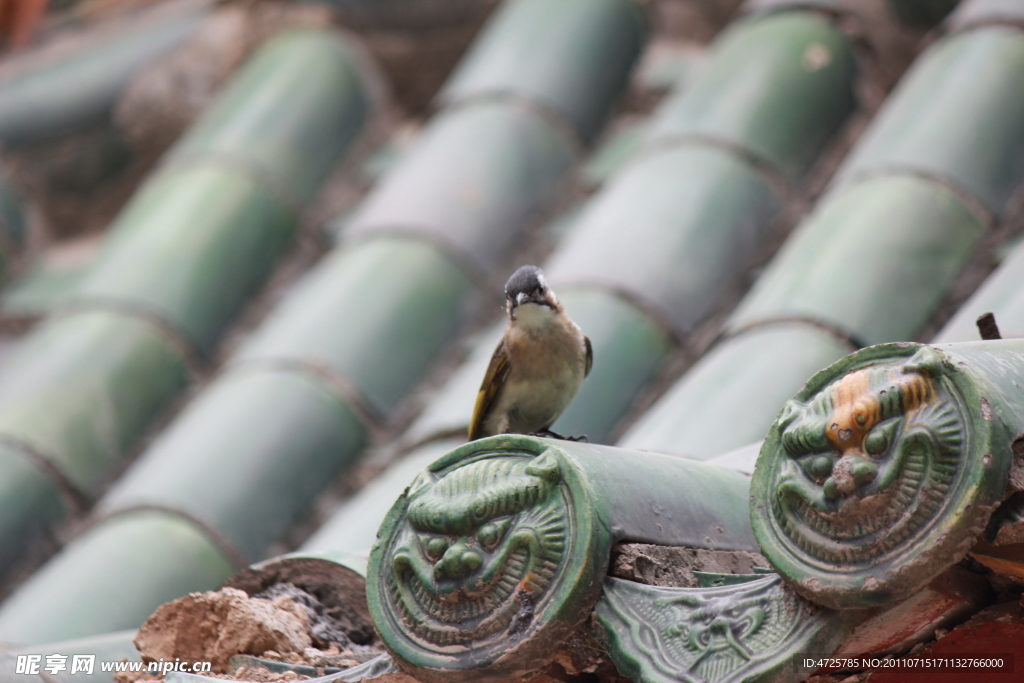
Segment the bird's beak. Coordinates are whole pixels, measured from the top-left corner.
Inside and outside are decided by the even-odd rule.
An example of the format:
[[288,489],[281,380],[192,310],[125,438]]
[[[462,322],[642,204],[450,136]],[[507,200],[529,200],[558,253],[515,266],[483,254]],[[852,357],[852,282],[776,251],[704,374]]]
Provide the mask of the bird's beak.
[[514,311],[521,305],[530,303],[554,308],[551,302],[545,297],[538,298],[527,293],[519,292],[514,299],[509,299],[508,304],[508,309],[510,312]]

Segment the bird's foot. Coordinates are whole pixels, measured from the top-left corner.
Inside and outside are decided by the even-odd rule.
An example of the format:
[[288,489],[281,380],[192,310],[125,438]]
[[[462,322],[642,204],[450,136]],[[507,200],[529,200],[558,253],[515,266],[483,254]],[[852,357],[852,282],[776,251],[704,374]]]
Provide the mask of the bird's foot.
[[588,438],[586,435],[570,436],[562,435],[547,429],[528,434],[530,436],[549,438],[574,442],[579,442],[588,443]]

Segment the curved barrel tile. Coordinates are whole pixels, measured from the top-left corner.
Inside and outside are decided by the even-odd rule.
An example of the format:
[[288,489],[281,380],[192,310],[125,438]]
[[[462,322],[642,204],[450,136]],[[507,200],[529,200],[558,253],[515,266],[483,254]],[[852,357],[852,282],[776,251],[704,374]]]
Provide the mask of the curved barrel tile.
[[[66,307],[27,335],[0,375],[0,437],[53,466],[45,470],[58,484],[87,499],[102,489],[115,466],[187,383],[187,359],[192,361],[197,350],[210,357],[225,329],[284,252],[294,229],[297,207],[263,174],[206,156],[158,171],[121,213],[101,255],[68,298]],[[212,124],[197,123],[208,151],[227,148],[244,150],[250,140],[253,164],[310,165],[296,174],[295,192],[304,197],[352,142],[369,110],[367,98],[356,86],[357,71],[347,52],[329,32],[301,31],[280,36],[261,49],[214,110]],[[8,518],[51,524],[50,509],[43,505],[36,513],[19,509]],[[268,153],[275,145],[289,148],[282,156]],[[321,103],[303,112],[295,102]],[[198,155],[198,141],[189,144]]]
[[[151,511],[164,510],[216,541],[221,551],[243,561],[263,553],[306,509],[315,495],[363,450],[369,425],[386,416],[429,368],[429,362],[453,332],[469,296],[474,265],[465,253],[490,264],[508,241],[553,193],[575,158],[572,140],[551,119],[515,102],[466,102],[440,115],[417,152],[412,152],[382,188],[401,187],[396,204],[417,207],[444,235],[411,234],[388,219],[373,222],[293,289],[281,306],[229,366],[154,443],[97,508],[112,519],[100,522],[67,548],[62,557],[90,556],[108,547],[116,519],[160,533]],[[244,122],[229,126],[215,108],[211,121],[175,150],[161,180],[181,174],[215,171],[247,180],[265,178],[260,168],[280,163],[280,174],[268,180],[286,206],[288,191],[303,192],[321,167],[317,153],[310,158],[311,169],[299,169],[285,147],[317,152],[316,138],[296,137],[296,114],[275,99],[254,107],[253,118],[274,120],[281,128],[253,144],[247,164],[232,163],[249,149],[234,137],[259,129]],[[169,593],[212,588],[218,572],[211,557],[191,556],[179,561],[174,579],[145,567],[162,552],[146,547],[138,557],[109,552],[120,573],[137,567],[136,584],[117,609],[118,619],[141,621]],[[119,275],[150,283],[154,290],[123,296],[115,278],[92,286],[89,294],[104,299],[173,302],[166,310],[185,313],[178,291],[160,291],[152,274],[131,270],[122,252]],[[113,591],[109,578],[121,576],[98,565],[87,569],[92,578],[66,577],[73,565],[58,558],[39,573],[39,583],[24,590],[44,593],[46,585],[89,581]],[[296,61],[286,58],[281,66],[292,78],[255,78],[268,66],[258,64],[242,77],[241,91],[252,81],[266,81],[274,92],[288,94],[301,85],[317,88],[322,69],[312,64],[315,78],[295,78]],[[53,602],[35,606],[33,637],[43,639],[46,620],[63,633],[62,611]],[[99,603],[85,599],[60,606],[75,613],[73,628],[81,635],[95,632],[88,624]],[[17,611],[33,608],[20,591],[1,608],[11,633],[16,633]],[[180,320],[200,337],[210,330],[211,315],[181,315]],[[578,63],[571,71],[583,81],[609,65],[604,60]],[[597,12],[586,24],[629,33],[629,28],[606,25],[620,15]],[[314,133],[332,118],[331,106],[308,119]],[[307,57],[334,53],[305,49],[286,36],[284,46]],[[212,271],[209,281],[224,299],[234,292]],[[627,70],[636,50],[620,50],[616,69]],[[123,229],[113,238],[128,243],[141,239],[134,229]],[[535,34],[519,33],[519,44],[539,49]],[[551,28],[555,37],[581,30],[578,24]],[[196,305],[200,312],[222,305],[215,301]],[[410,340],[421,346],[415,352],[405,351]]]
[[[245,368],[220,376],[189,406],[110,490],[96,507],[99,516],[139,507],[153,507],[179,511],[213,529],[243,557],[251,561],[257,559],[268,545],[281,536],[324,484],[334,478],[366,444],[366,429],[346,403],[334,396],[327,385],[318,379],[293,372]],[[292,457],[278,457],[284,451]]]
[[181,44],[194,32],[208,9],[194,6],[168,16],[165,11],[132,24],[130,29],[114,36],[99,34],[79,49],[0,81],[0,140],[5,148],[12,149],[85,130],[111,117],[119,96],[137,71]]
[[[642,46],[646,36],[645,22],[638,5],[630,0],[517,0],[503,4],[438,96],[442,106],[461,105],[476,99],[507,97],[524,100],[551,112],[566,122],[580,138],[588,142],[596,135],[609,112],[615,95],[626,83],[630,65]],[[527,47],[522,40],[523,35],[533,36],[533,40]]]
[[889,173],[919,174],[940,179],[968,195],[993,215],[999,216],[1024,173],[1024,127],[1019,122],[1024,119],[1024,34],[1018,29],[991,25],[956,34],[936,43],[917,60],[898,85],[835,178],[833,185],[839,188],[870,174]]
[[660,106],[647,131],[647,146],[654,149],[688,138],[704,138],[744,151],[794,182],[800,178],[855,107],[854,87],[856,72],[853,47],[837,25],[826,16],[806,11],[783,11],[737,23],[715,42],[713,53],[693,85]]
[[690,334],[731,295],[735,297],[743,279],[743,265],[753,261],[766,226],[781,208],[781,202],[771,185],[753,166],[728,152],[711,147],[683,146],[653,154],[631,165],[607,185],[605,190],[590,202],[574,228],[548,262],[545,270],[554,289],[589,284],[624,293],[647,304],[680,337]]
[[623,447],[671,453],[699,460],[714,458],[734,448],[733,444],[744,444],[761,439],[782,404],[801,387],[806,377],[853,350],[851,346],[827,330],[799,323],[779,323],[761,327],[722,342],[699,359],[679,381],[625,433],[618,443]]
[[[23,584],[0,608],[0,643],[36,644],[81,637],[85,634],[100,634],[136,627],[143,622],[155,606],[192,591],[195,571],[186,576],[178,569],[182,564],[203,569],[205,585],[216,585],[228,578],[236,569],[233,563],[209,537],[179,515],[158,511],[147,511],[137,515],[112,518],[87,531]],[[107,579],[101,583],[95,581],[99,572]],[[88,542],[91,536],[101,538],[98,542]],[[140,575],[146,575],[149,581],[138,581]]]
[[281,304],[275,308],[229,361],[232,367],[254,365],[313,368],[338,381],[347,382],[375,416],[387,417],[415,386],[463,322],[465,304],[474,290],[473,282],[444,254],[427,242],[408,238],[385,236],[334,251],[300,280]]
[[506,102],[487,102],[443,112],[432,121],[418,143],[359,206],[347,223],[343,239],[356,240],[391,234],[417,235],[451,252],[472,275],[484,280],[514,245],[522,226],[541,212],[557,194],[565,175],[576,159],[571,139],[540,115]]
[[1024,341],[1008,340],[931,346],[916,344],[885,344],[861,350],[815,375],[785,407],[766,437],[751,483],[751,519],[764,555],[795,590],[816,603],[838,609],[873,607],[910,596],[967,554],[984,529],[994,508],[1007,493],[1013,441],[1024,428],[1024,396],[1018,388],[1024,379]]
[[[801,360],[757,352],[737,341],[767,325],[795,323],[827,330],[835,337],[832,360],[838,360],[842,342],[869,344],[912,338],[931,316],[978,245],[986,227],[1024,176],[1024,111],[1018,113],[1021,71],[1013,66],[1024,53],[1024,33],[1002,26],[967,30],[936,42],[918,60],[842,167],[833,186],[813,214],[799,226],[725,326],[732,339],[720,345],[708,359],[720,371],[685,375],[626,435],[623,442],[709,458],[755,440],[756,432],[704,427],[723,424],[739,404],[747,424],[767,429],[779,409],[781,393],[762,403],[747,402],[747,397],[764,394],[758,383],[768,375],[789,392],[802,384],[809,370]],[[713,420],[699,407],[690,420],[691,406],[720,405],[723,417]],[[743,368],[751,379],[719,380],[731,368]],[[827,346],[808,346],[808,357],[819,355]],[[676,435],[696,442],[666,443]],[[644,433],[663,436],[666,440],[645,439]],[[705,444],[714,444],[718,452],[704,451]],[[1016,93],[1004,101],[1006,88]]]
[[599,595],[613,544],[624,540],[695,547],[748,550],[754,548],[745,514],[748,478],[738,473],[658,454],[506,434],[472,442],[450,452],[421,473],[388,513],[369,558],[367,594],[375,627],[399,664],[422,681],[485,680],[524,674],[548,661],[560,643],[588,616]]
[[953,193],[931,181],[911,176],[873,178],[822,199],[815,211],[789,239],[726,324],[731,333],[760,322],[789,318],[810,319],[841,330],[863,345],[908,338],[921,328],[949,289],[985,232],[984,226]]

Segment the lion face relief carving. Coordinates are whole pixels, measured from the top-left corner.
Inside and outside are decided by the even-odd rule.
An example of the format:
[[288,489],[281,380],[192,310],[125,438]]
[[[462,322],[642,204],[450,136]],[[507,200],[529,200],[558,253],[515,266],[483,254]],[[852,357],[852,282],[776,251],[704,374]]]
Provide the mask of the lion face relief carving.
[[752,482],[752,522],[765,556],[805,597],[834,608],[863,607],[881,603],[917,588],[969,549],[969,543],[951,530],[977,526],[985,512],[973,500],[982,492],[975,483],[986,475],[971,468],[988,468],[993,458],[974,453],[969,413],[984,411],[985,399],[969,410],[962,390],[972,381],[938,349],[921,345],[892,344],[862,350],[818,374],[797,398],[787,403],[766,439]]

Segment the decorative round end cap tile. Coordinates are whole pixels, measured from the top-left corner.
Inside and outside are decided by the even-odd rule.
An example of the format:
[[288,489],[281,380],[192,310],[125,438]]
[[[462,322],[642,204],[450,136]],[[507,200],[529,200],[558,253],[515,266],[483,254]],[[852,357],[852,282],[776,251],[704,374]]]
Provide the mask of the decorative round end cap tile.
[[934,347],[904,343],[874,346],[854,353],[814,376],[796,398],[787,403],[771,429],[760,454],[751,487],[751,516],[754,532],[765,556],[795,590],[816,603],[837,609],[869,607],[910,595],[963,556],[974,543],[1005,487],[1005,474],[993,460],[991,409],[964,367],[954,363],[948,354]]
[[608,556],[608,535],[594,517],[583,478],[561,450],[545,441],[529,437],[505,435],[472,442],[449,453],[421,474],[388,513],[370,557],[368,593],[374,623],[386,645],[402,666],[424,681],[483,680],[523,673],[552,656],[562,640],[585,618],[599,591]]

